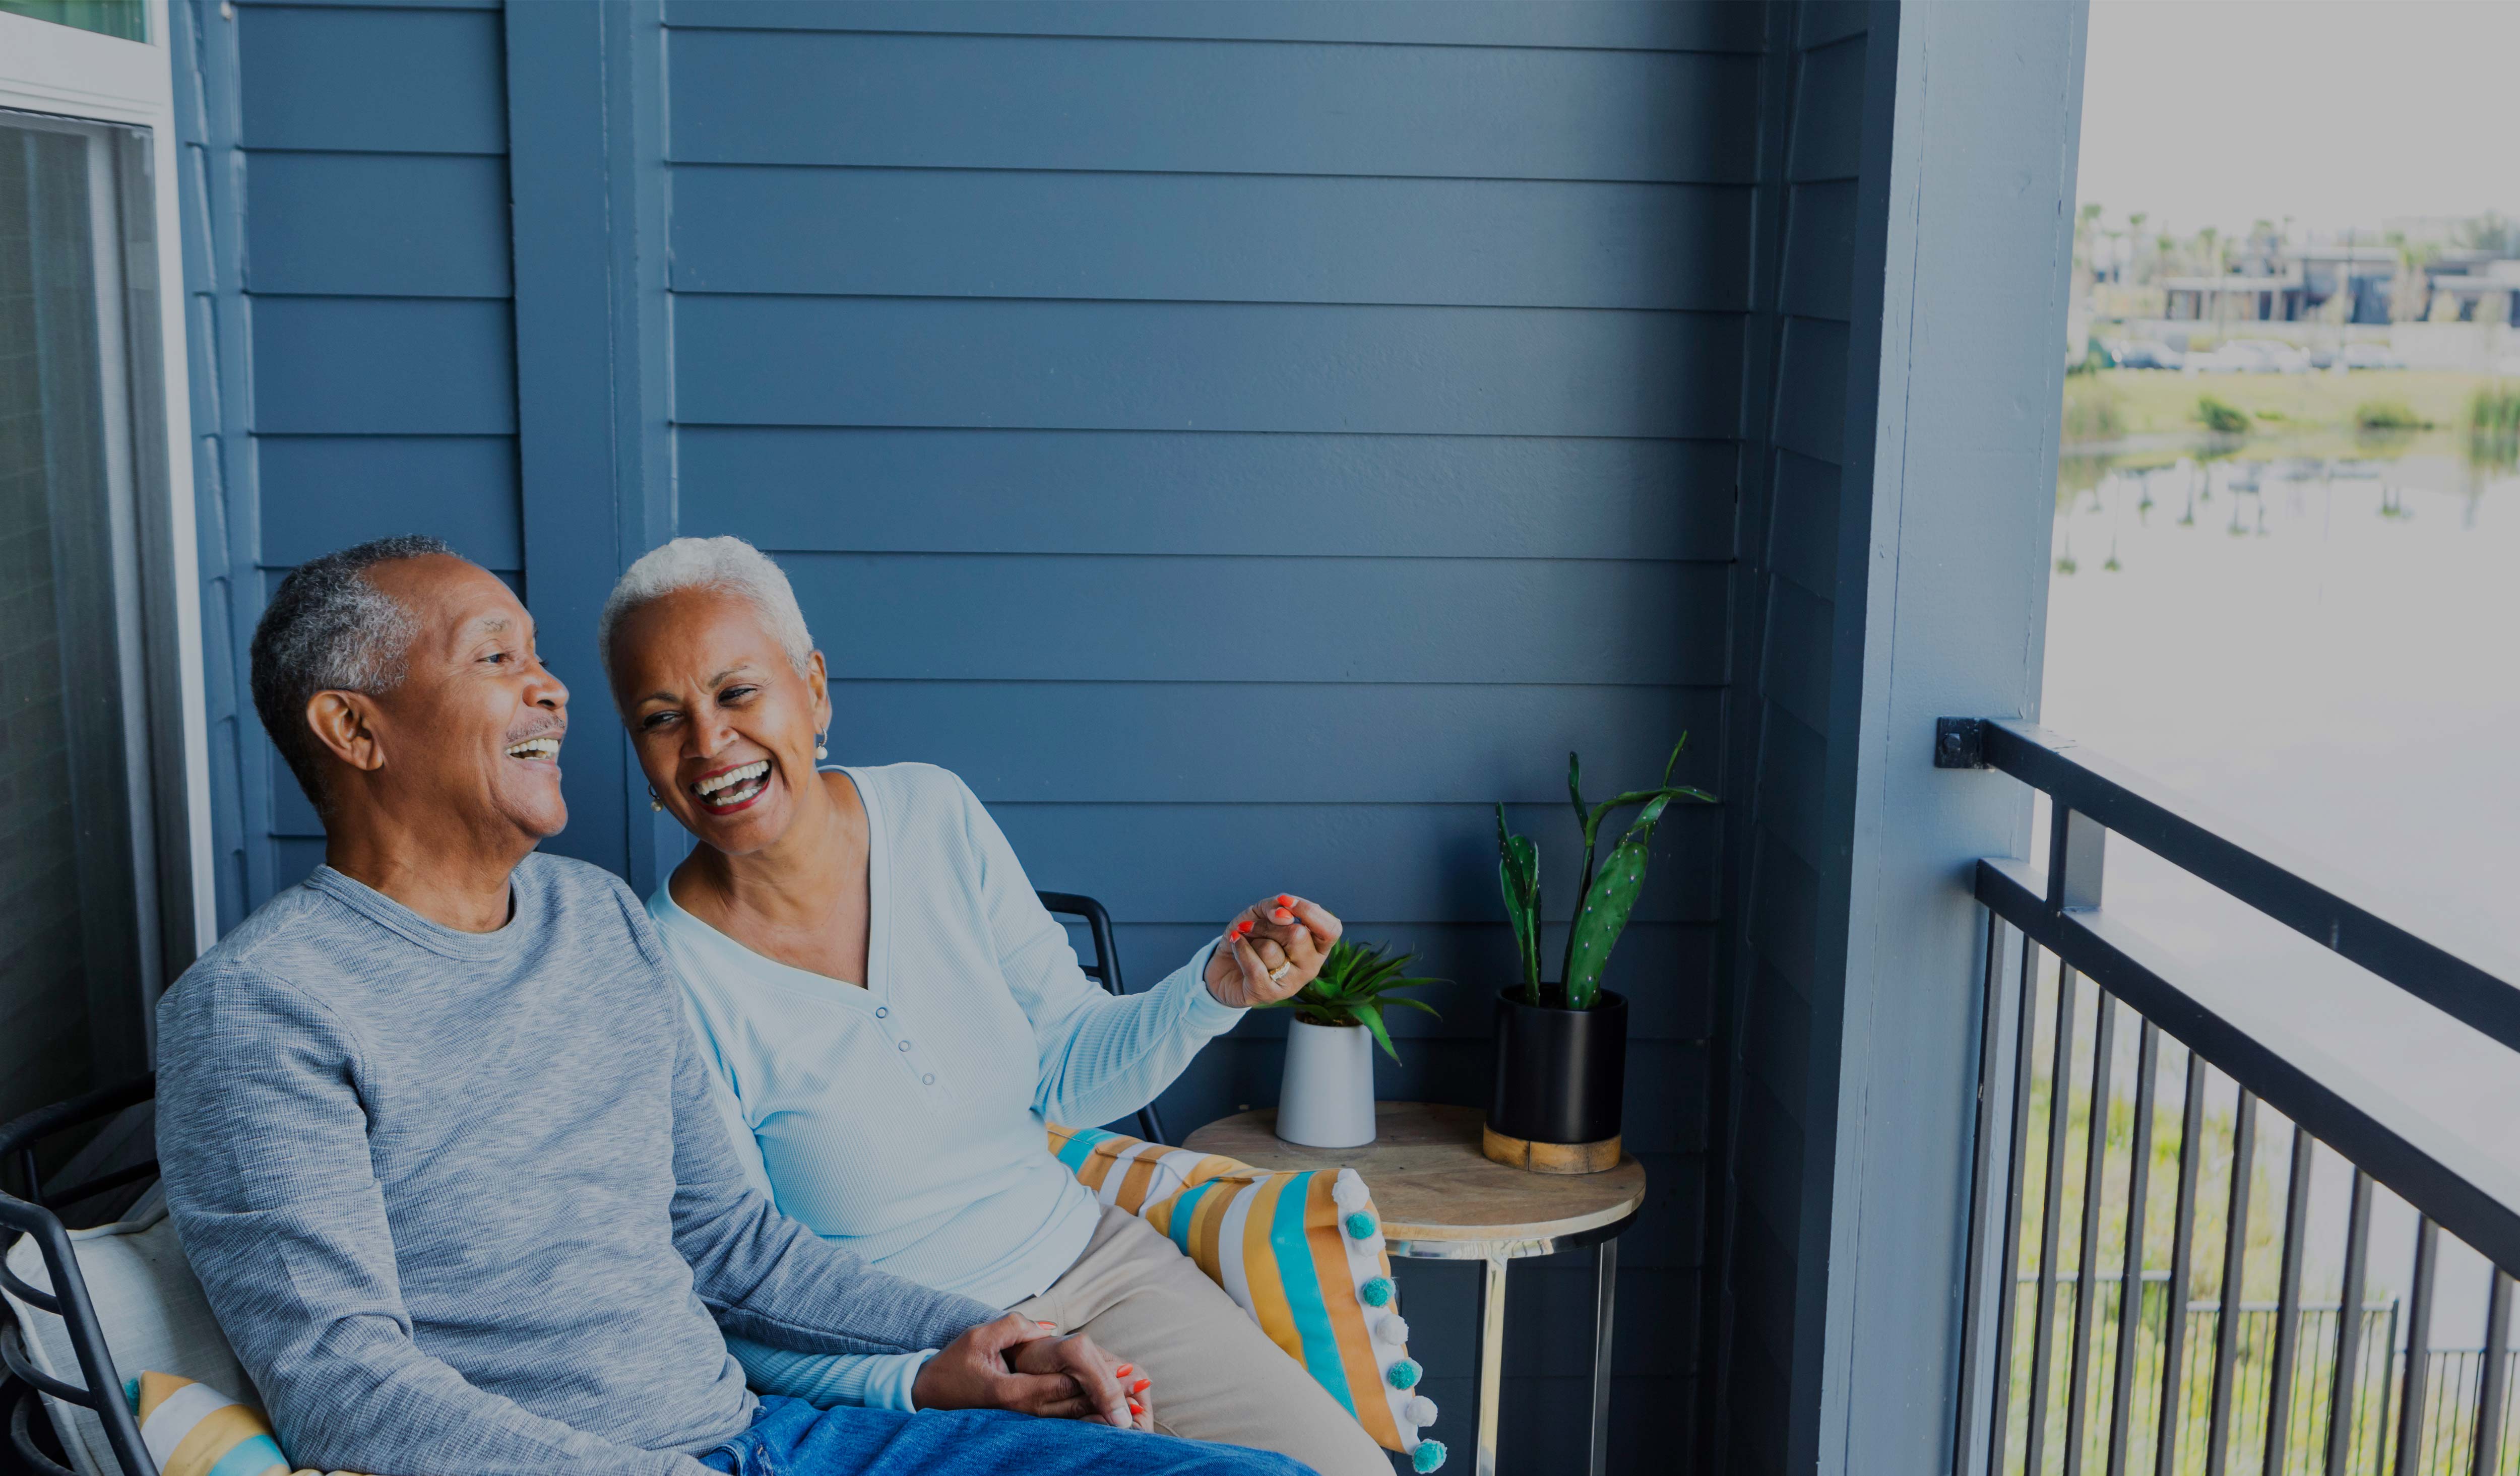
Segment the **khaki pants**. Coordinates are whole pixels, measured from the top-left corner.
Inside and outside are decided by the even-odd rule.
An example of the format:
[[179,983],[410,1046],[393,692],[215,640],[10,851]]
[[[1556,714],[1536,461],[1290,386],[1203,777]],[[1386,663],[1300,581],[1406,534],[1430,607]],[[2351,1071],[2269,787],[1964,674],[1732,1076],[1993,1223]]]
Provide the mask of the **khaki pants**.
[[1085,1331],[1102,1347],[1152,1380],[1156,1426],[1173,1435],[1274,1451],[1303,1461],[1325,1476],[1390,1476],[1390,1458],[1347,1411],[1184,1254],[1137,1217],[1107,1205],[1084,1253],[1050,1288],[1012,1310],[1055,1325],[1060,1333]]

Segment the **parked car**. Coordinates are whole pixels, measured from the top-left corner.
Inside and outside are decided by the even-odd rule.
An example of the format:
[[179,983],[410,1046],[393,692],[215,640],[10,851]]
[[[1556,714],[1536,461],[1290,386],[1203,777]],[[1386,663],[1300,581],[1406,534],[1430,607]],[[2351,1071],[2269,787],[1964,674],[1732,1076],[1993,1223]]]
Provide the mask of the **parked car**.
[[2369,343],[2347,344],[2338,357],[2339,367],[2348,370],[2391,370],[2406,368],[2405,361],[2383,345]]
[[2146,339],[2122,342],[2116,349],[2117,367],[2133,369],[2178,370],[2184,366],[2186,356],[2160,340]]

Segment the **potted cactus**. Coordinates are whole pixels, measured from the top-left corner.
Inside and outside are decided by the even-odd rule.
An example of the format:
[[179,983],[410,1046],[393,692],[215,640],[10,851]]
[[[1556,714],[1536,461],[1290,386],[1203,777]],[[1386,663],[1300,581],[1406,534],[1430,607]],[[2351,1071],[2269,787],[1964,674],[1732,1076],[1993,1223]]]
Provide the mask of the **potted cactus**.
[[1266,1006],[1292,1008],[1276,1131],[1281,1139],[1306,1146],[1346,1147],[1372,1143],[1376,1133],[1372,1051],[1376,1045],[1397,1063],[1400,1059],[1382,1016],[1386,1006],[1405,1006],[1437,1014],[1432,1006],[1395,992],[1445,981],[1404,976],[1415,955],[1392,956],[1385,946],[1351,943],[1343,939],[1334,944],[1317,977],[1294,995]]
[[[1589,808],[1582,794],[1579,758],[1569,752],[1569,790],[1584,841],[1582,869],[1563,957],[1554,980],[1545,979],[1542,962],[1542,899],[1538,851],[1531,839],[1508,832],[1501,803],[1496,807],[1502,890],[1519,957],[1520,980],[1499,996],[1495,1032],[1496,1075],[1482,1150],[1497,1161],[1541,1172],[1574,1174],[1605,1171],[1619,1163],[1627,1007],[1625,997],[1601,987],[1605,967],[1641,892],[1653,831],[1669,806],[1676,802],[1713,803],[1713,795],[1669,782],[1688,738],[1684,735],[1668,758],[1659,787],[1618,794]],[[1604,820],[1629,806],[1642,807],[1597,868],[1598,842]]]

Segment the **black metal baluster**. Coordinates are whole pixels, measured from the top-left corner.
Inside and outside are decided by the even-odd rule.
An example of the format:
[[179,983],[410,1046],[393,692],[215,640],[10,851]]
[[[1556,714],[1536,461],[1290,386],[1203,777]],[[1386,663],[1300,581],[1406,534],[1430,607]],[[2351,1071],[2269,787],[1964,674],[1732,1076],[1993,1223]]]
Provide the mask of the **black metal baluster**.
[[2265,1454],[2262,1468],[2265,1476],[2281,1476],[2289,1443],[2300,1315],[2300,1296],[2315,1141],[2297,1123],[2294,1128],[2283,1233],[2284,1237],[2269,1392]]
[[[1959,1476],[1970,1476],[1971,1432],[1975,1429],[1977,1385],[1981,1374],[1979,1325],[1984,1285],[1988,1273],[1986,1245],[1993,1161],[1996,1150],[1997,1073],[2000,1054],[1997,1027],[2002,1013],[2004,922],[1989,911],[1981,1016],[1981,1044],[1976,1118],[1976,1138],[1963,1294],[1961,1371],[1956,1421],[1956,1458]],[[2001,1476],[2001,1445],[1990,1452],[1987,1476]],[[2007,1264],[2002,1271],[2007,1282],[2012,1273]]]
[[2024,1176],[2035,1050],[2037,958],[2041,950],[2025,936],[2022,944],[2014,1081],[2013,1085],[2005,1227],[2002,1244],[2002,1268],[1999,1282],[1999,1301],[1990,1396],[1991,1443],[1990,1471],[2001,1476],[2007,1444],[2012,1345],[2017,1310],[2017,1288]]
[[2479,1376],[2470,1467],[2472,1476],[2498,1476],[2506,1373],[2508,1306],[2513,1278],[2498,1267],[2491,1272],[2484,1348]]
[[2210,1395],[2206,1476],[2223,1476],[2226,1464],[2233,1392],[2232,1376],[2242,1325],[2241,1301],[2254,1151],[2257,1099],[2243,1089],[2238,1094],[2227,1219],[2227,1236],[2216,1328],[2216,1347]]
[[2362,1304],[2366,1293],[2369,1226],[2372,1184],[2367,1174],[2358,1167],[2354,1171],[2349,1209],[2348,1238],[2340,1290],[2336,1361],[2332,1371],[2324,1468],[2325,1476],[2348,1476],[2352,1454],[2356,1390],[2359,1380],[2362,1346]]
[[2106,1476],[2125,1476],[2137,1347],[2140,1331],[2145,1217],[2151,1150],[2159,1032],[2149,1019],[2140,1020],[2138,1077],[2132,1140],[2126,1236],[2113,1378],[2111,1421]]
[[2154,1476],[2173,1476],[2177,1469],[2177,1445],[2182,1417],[2181,1400],[2186,1304],[2192,1270],[2192,1239],[2201,1154],[2199,1141],[2203,1112],[2205,1062],[2191,1050],[2188,1056],[2182,1107],[2180,1176],[2174,1223],[2171,1281],[2167,1296],[2160,1415],[2157,1424],[2157,1451]]
[[2026,1476],[2040,1476],[2044,1469],[2046,1425],[2053,1342],[2051,1332],[2055,1301],[2056,1258],[2059,1244],[2065,1140],[2068,1125],[2077,973],[2060,962],[2051,1068],[2048,1134],[2045,1168],[2040,1273],[2036,1312],[2024,1469]]
[[2094,1035],[2092,1083],[2089,1098],[2086,1165],[2077,1275],[2072,1353],[2068,1384],[2068,1421],[2064,1476],[2081,1476],[2087,1424],[2091,1344],[2098,1293],[2097,1259],[2110,1079],[2112,1071],[2116,1001],[2095,986],[2096,1025]]
[[2409,1301],[2405,1369],[2399,1420],[2399,1443],[2392,1468],[2396,1476],[2415,1476],[2421,1467],[2421,1439],[2426,1403],[2432,1293],[2438,1255],[2438,1229],[2428,1217],[2420,1217]]

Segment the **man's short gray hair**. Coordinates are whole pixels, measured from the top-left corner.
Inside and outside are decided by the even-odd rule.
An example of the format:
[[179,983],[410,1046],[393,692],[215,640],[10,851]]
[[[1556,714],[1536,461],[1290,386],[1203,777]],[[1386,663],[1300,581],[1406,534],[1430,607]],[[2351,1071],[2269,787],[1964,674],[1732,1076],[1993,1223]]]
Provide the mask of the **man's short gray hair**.
[[668,595],[685,590],[707,590],[737,596],[752,605],[800,677],[807,674],[813,642],[789,581],[775,561],[744,540],[732,536],[677,538],[641,556],[620,577],[602,609],[598,630],[600,658],[608,680],[616,674],[613,635],[619,623],[638,609]]
[[460,557],[440,539],[419,535],[398,535],[360,544],[300,564],[284,578],[258,622],[250,647],[250,686],[256,710],[268,735],[318,812],[325,810],[318,760],[322,749],[307,721],[306,706],[319,692],[340,691],[380,695],[392,690],[406,676],[406,655],[419,628],[410,611],[370,583],[367,571],[383,562],[438,555]]

